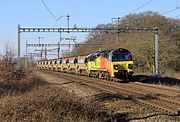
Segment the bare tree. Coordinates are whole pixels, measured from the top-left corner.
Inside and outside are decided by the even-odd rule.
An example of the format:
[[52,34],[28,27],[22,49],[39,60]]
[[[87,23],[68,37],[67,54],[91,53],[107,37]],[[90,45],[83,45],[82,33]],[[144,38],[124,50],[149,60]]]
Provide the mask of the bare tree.
[[14,59],[15,55],[15,50],[14,52],[13,48],[10,47],[8,43],[6,43],[5,50],[5,51],[4,55],[1,56],[0,63],[0,82],[7,83],[8,83],[13,79],[16,77],[15,72],[16,72],[15,67],[15,63],[13,59]]

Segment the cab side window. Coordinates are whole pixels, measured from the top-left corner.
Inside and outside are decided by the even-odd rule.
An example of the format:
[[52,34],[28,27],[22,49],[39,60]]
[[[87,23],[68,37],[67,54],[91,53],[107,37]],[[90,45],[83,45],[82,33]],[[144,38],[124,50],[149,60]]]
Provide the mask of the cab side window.
[[108,54],[107,57],[108,57],[108,61],[112,61],[112,54]]

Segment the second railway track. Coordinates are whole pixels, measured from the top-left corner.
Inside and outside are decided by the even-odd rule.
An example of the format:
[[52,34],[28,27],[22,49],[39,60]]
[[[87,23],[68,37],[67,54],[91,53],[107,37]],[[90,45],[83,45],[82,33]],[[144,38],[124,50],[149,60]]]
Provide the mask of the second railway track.
[[[108,81],[104,81],[100,79],[96,79],[88,77],[81,76],[63,73],[58,72],[46,71],[42,71],[45,73],[50,73],[51,75],[58,76],[64,79],[70,80],[71,81],[80,82],[92,87],[108,92],[115,94],[123,94],[129,96],[130,96],[136,101],[149,106],[155,108],[173,115],[179,115],[180,113],[180,109],[179,111],[180,106],[180,102],[178,98],[179,94],[180,95],[178,90],[172,90],[172,91],[169,89],[167,90],[168,91],[163,93],[162,91],[166,91],[166,89],[167,88],[161,88],[154,86],[138,83],[127,83],[127,84],[111,82],[110,84]],[[175,96],[175,100],[171,98],[167,98],[172,95],[173,92],[175,94],[177,94],[173,96]],[[158,93],[159,94],[153,94],[153,90],[154,92],[159,91]],[[171,92],[171,94],[169,93],[170,92]],[[163,95],[158,95],[161,94]]]

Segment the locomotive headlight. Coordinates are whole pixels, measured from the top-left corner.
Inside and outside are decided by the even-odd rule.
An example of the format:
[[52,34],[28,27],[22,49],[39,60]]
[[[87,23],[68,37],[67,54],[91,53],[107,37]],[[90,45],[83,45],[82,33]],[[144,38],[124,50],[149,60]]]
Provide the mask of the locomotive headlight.
[[128,64],[128,68],[131,69],[133,69],[133,64]]
[[114,69],[117,70],[118,70],[118,65],[114,65]]

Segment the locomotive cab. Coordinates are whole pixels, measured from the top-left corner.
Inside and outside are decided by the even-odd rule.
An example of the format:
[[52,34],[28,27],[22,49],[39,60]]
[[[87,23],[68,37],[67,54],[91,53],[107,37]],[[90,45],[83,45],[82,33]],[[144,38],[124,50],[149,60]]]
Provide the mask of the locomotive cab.
[[126,78],[124,79],[130,78],[133,74],[134,73],[133,70],[133,63],[131,51],[130,53],[128,50],[122,48],[118,48],[120,49],[112,50],[110,51],[108,55],[108,60],[111,62],[111,66],[112,72],[111,76],[114,77],[122,79]]

